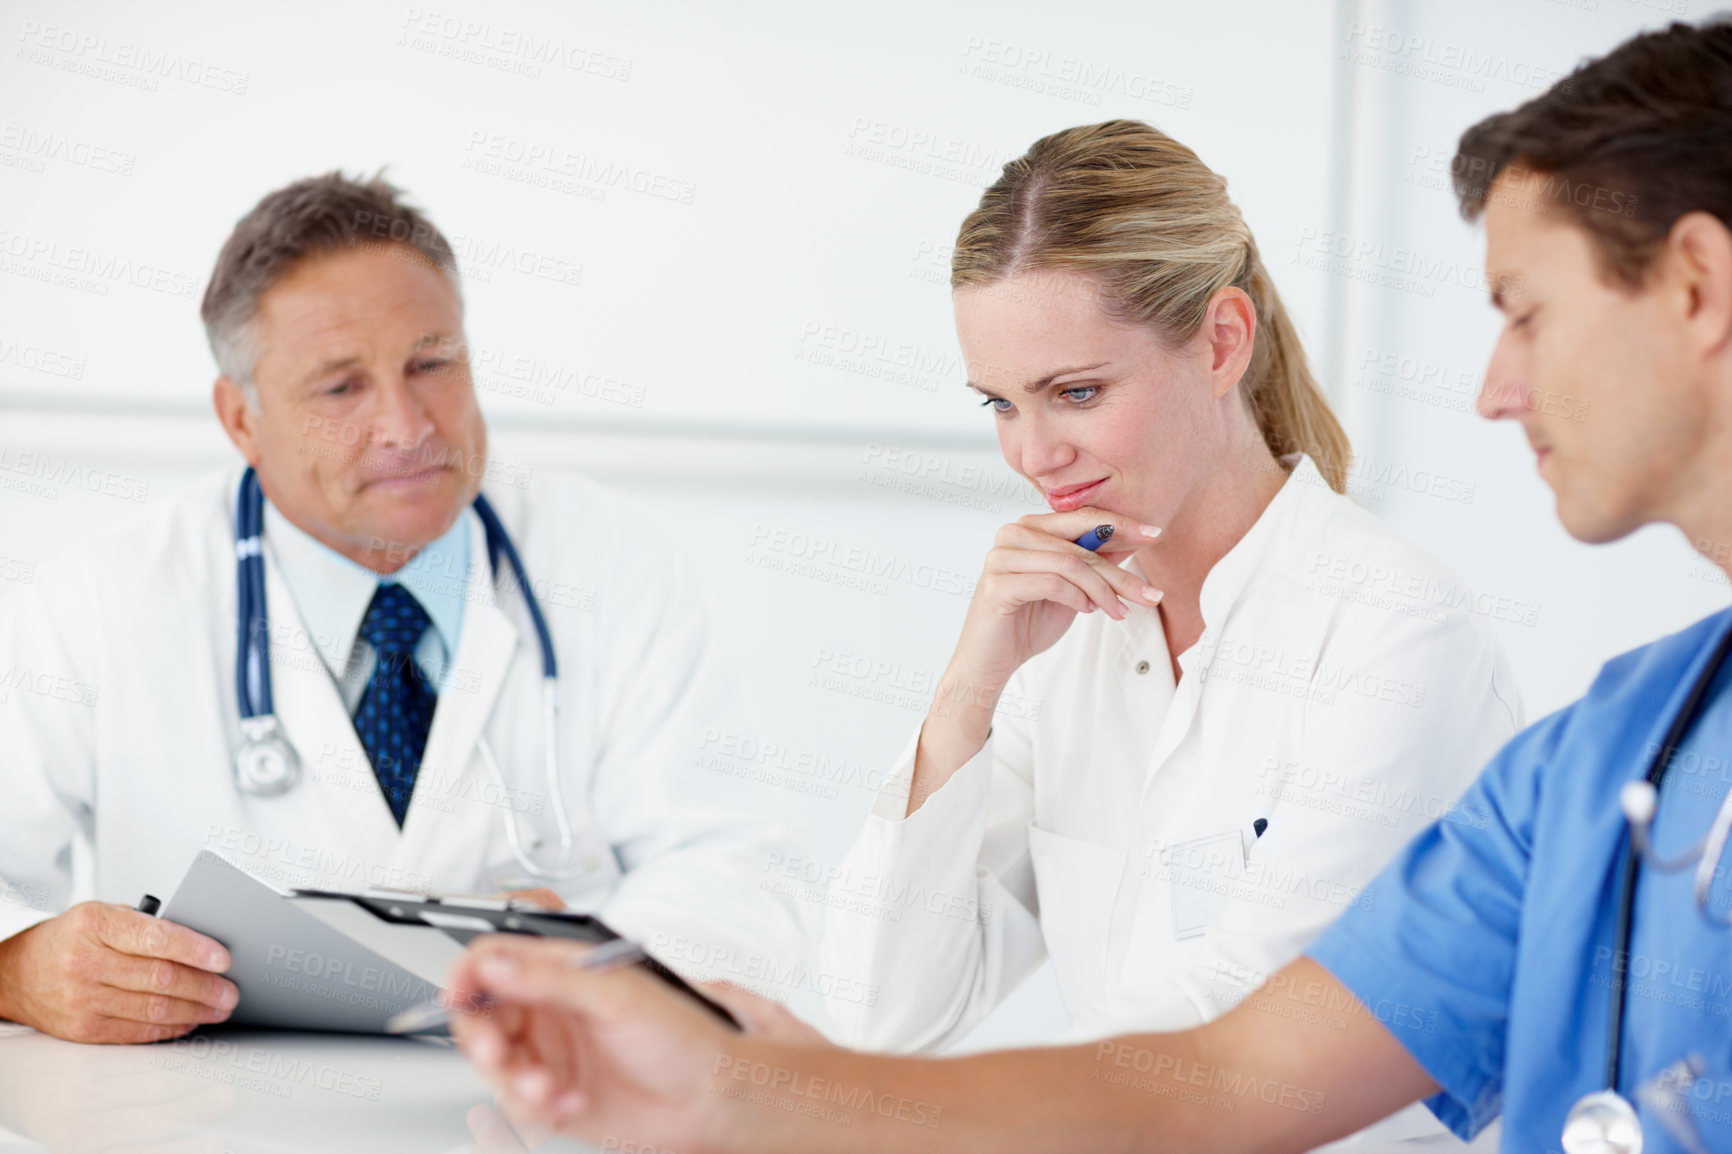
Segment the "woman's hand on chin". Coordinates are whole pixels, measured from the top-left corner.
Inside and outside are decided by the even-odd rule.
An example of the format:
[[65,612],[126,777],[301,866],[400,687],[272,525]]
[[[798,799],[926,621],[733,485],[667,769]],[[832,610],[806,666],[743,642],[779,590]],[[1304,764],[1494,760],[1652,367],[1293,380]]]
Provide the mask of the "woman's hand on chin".
[[[1097,507],[1085,506],[1071,511],[1029,515],[1001,527],[987,555],[951,665],[1000,685],[1026,661],[1056,643],[1077,614],[1100,610],[1121,621],[1130,607],[1157,605],[1162,593],[1119,565],[1125,556],[1154,542],[1160,530]],[[1092,531],[1103,542],[1092,552],[1075,542]]]

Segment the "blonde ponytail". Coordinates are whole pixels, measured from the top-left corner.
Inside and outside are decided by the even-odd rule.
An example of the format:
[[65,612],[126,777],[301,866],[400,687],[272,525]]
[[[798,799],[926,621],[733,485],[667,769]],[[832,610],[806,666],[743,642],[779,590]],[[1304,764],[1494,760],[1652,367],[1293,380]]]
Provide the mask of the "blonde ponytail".
[[1230,285],[1245,290],[1256,308],[1258,324],[1251,362],[1240,385],[1269,450],[1277,457],[1304,451],[1333,490],[1344,493],[1350,462],[1350,443],[1310,373],[1301,343],[1239,211],[1227,195],[1226,183],[1190,150],[1148,124],[1126,119],[1063,130],[1037,141],[1024,156],[1010,162],[961,226],[952,261],[952,287],[984,286],[1036,269],[1081,271],[1095,278],[1115,315],[1154,327],[1165,339],[1182,344],[1196,335],[1214,293]]
[[1337,492],[1345,492],[1351,460],[1351,448],[1346,433],[1328,405],[1309,368],[1298,333],[1253,246],[1251,271],[1244,288],[1256,306],[1260,331],[1246,375],[1247,396],[1259,428],[1272,453],[1278,458],[1297,451],[1310,456],[1328,485]]

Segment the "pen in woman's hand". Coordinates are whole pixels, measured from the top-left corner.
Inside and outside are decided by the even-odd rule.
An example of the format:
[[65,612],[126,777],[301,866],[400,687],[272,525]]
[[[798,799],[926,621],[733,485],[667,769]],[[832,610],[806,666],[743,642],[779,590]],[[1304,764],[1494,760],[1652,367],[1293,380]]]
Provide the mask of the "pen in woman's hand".
[[1115,526],[1110,523],[1104,523],[1089,530],[1075,540],[1075,544],[1092,552],[1099,550],[1114,534]]
[[[448,1023],[457,1012],[475,1012],[492,1005],[492,1000],[484,995],[471,1006],[455,1008],[434,1000],[421,1003],[392,1016],[385,1025],[385,1032],[391,1034],[407,1034],[423,1032]],[[648,955],[637,943],[624,939],[617,939],[572,957],[568,963],[575,969],[602,971],[648,959]]]

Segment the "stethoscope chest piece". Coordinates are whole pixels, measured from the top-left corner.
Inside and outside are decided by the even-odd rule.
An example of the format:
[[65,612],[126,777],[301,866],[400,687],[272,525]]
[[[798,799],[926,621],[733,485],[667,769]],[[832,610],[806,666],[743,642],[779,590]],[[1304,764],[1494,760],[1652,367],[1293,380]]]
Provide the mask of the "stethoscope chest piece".
[[1607,1088],[1584,1095],[1571,1108],[1566,1118],[1561,1137],[1561,1144],[1565,1154],[1642,1154],[1643,1136],[1639,1119],[1633,1105],[1619,1093]]
[[286,793],[298,783],[301,773],[299,758],[274,714],[241,718],[242,742],[235,761],[236,784],[242,792],[253,796],[270,797]]

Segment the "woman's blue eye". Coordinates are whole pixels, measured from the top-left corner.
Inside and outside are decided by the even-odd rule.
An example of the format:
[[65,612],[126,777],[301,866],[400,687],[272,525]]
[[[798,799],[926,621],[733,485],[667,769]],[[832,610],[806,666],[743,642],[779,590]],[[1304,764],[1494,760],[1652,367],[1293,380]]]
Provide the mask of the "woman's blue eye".
[[[1060,390],[1060,395],[1068,398],[1078,404],[1083,404],[1093,399],[1100,390],[1100,386],[1076,386]],[[998,397],[988,397],[980,404],[992,407],[997,413],[1007,413],[1013,411],[1013,407],[1007,399]]]

